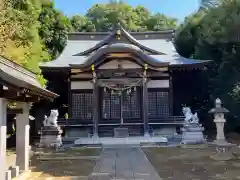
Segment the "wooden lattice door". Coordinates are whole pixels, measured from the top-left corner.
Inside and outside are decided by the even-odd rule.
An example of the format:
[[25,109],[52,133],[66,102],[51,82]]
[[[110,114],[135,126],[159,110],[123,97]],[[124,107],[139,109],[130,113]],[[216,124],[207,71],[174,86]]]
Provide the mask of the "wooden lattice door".
[[135,88],[137,89],[128,93],[124,91],[121,93],[112,93],[111,91],[105,90],[105,92],[102,88],[101,93],[102,91],[101,96],[102,97],[101,102],[102,102],[101,107],[101,119],[100,121],[108,123],[120,123],[122,124],[130,122],[134,122],[141,119],[141,113],[140,88]]

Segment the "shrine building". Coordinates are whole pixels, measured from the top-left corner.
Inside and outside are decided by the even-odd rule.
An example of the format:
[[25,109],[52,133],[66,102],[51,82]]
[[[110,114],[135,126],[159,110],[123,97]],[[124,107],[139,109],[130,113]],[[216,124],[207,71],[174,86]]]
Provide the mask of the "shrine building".
[[[135,136],[152,135],[160,133],[174,133],[175,129],[183,123],[183,119],[181,111],[182,105],[191,103],[192,96],[198,94],[201,88],[198,84],[198,79],[209,61],[200,60],[185,58],[178,54],[174,46],[174,31],[170,30],[157,32],[127,32],[123,27],[119,26],[110,32],[89,32],[69,33],[66,46],[62,53],[57,59],[40,65],[44,76],[48,81],[48,89],[55,92],[60,95],[56,102],[63,120],[58,122],[65,128],[69,136],[88,136],[113,137],[115,128],[123,127],[127,129],[130,136]],[[63,119],[66,112],[69,115]],[[64,103],[66,108],[61,108]]]

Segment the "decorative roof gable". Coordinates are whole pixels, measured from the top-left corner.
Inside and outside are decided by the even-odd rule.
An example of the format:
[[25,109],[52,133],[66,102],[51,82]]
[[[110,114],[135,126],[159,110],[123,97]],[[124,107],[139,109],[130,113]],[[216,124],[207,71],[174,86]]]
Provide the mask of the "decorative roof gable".
[[[118,26],[118,27],[108,34],[104,33],[95,33],[97,34],[91,33],[87,33],[83,35],[87,36],[90,40],[97,39],[101,39],[98,43],[94,46],[90,48],[76,54],[73,55],[76,56],[87,56],[93,52],[107,45],[123,43],[121,44],[130,44],[134,45],[139,48],[144,52],[148,54],[155,55],[167,55],[163,52],[162,52],[142,43],[138,40],[155,39],[161,39],[159,38],[165,39],[171,41],[173,33],[173,31],[152,32],[148,32],[140,33],[140,32],[129,34],[124,28],[120,26]],[[82,33],[75,33],[69,35],[69,40],[78,39],[77,36],[79,35],[83,38]],[[101,38],[101,34],[103,37],[105,34],[105,38],[102,39]]]
[[106,56],[110,53],[124,53],[128,52],[135,56],[139,58],[139,64],[146,63],[153,66],[153,67],[157,67],[168,64],[168,66],[191,66],[196,65],[198,66],[203,65],[209,61],[206,61],[191,59],[180,56],[177,52],[173,43],[174,34],[174,30],[161,31],[151,32],[134,32],[128,33],[123,27],[119,26],[114,28],[112,32],[85,32],[69,33],[68,37],[67,44],[62,53],[58,58],[50,62],[46,62],[39,65],[42,69],[65,68],[74,67],[89,68],[92,63],[97,64],[103,59],[102,56]]

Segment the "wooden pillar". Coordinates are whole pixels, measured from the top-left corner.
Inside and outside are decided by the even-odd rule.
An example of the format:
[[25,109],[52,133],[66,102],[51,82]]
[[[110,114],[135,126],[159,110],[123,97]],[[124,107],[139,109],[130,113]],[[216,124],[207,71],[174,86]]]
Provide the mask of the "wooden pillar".
[[6,172],[6,149],[7,127],[7,100],[3,98],[0,98],[0,178],[1,180],[5,180]]
[[69,76],[67,80],[68,86],[68,117],[67,118],[69,118],[69,117],[72,118],[72,98],[71,83],[71,72],[69,72]]
[[143,113],[144,129],[144,136],[149,136],[148,118],[148,92],[147,81],[148,83],[147,78],[147,74],[146,69],[147,71],[147,66],[145,63],[145,69],[143,75],[142,89],[143,89],[142,94],[143,99],[142,103],[143,101],[142,108]]
[[170,74],[169,83],[169,115],[172,116],[173,116],[173,87],[172,80],[173,76],[172,78],[172,73]]
[[92,104],[93,112],[92,110],[93,114],[93,135],[94,137],[98,137],[98,116],[99,118],[98,111],[98,106],[99,102],[98,104],[99,94],[99,90],[97,82],[97,78],[96,73],[94,69],[94,65],[92,65],[93,77],[93,95]]

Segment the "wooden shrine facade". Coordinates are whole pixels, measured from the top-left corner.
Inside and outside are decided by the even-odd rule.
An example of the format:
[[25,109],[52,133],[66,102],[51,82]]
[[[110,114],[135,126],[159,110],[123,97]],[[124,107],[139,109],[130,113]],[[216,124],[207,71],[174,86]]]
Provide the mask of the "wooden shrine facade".
[[[174,51],[171,38],[172,36],[172,31],[161,32],[129,33],[120,26],[110,33],[75,33],[69,34],[68,42],[66,47],[61,56],[56,60],[41,65],[44,76],[48,79],[51,84],[48,88],[60,94],[60,98],[66,98],[66,93],[68,93],[67,101],[68,111],[68,119],[58,122],[69,128],[81,127],[87,129],[91,135],[103,135],[103,131],[108,132],[112,132],[114,128],[124,126],[135,132],[137,126],[138,135],[148,134],[153,127],[161,125],[171,125],[176,126],[183,123],[183,118],[180,113],[175,113],[175,96],[181,96],[181,92],[177,90],[178,86],[179,70],[187,72],[200,71],[205,67],[206,61],[195,60],[183,58]],[[163,51],[156,47],[170,46]],[[55,86],[58,82],[58,87]]]
[[[104,126],[143,125],[145,134],[148,132],[148,122],[157,123],[161,118],[165,117],[167,121],[168,118],[173,116],[172,111],[172,103],[171,79],[168,73],[168,67],[162,67],[157,70],[150,70],[147,63],[142,67],[138,65],[133,61],[126,61],[128,60],[120,61],[113,60],[98,67],[92,66],[92,73],[80,72],[78,73],[76,68],[71,70],[70,86],[71,88],[70,93],[69,114],[72,119],[76,119],[79,123],[89,125],[94,124],[94,133],[97,133],[99,125]],[[81,78],[85,75],[85,79]]]

